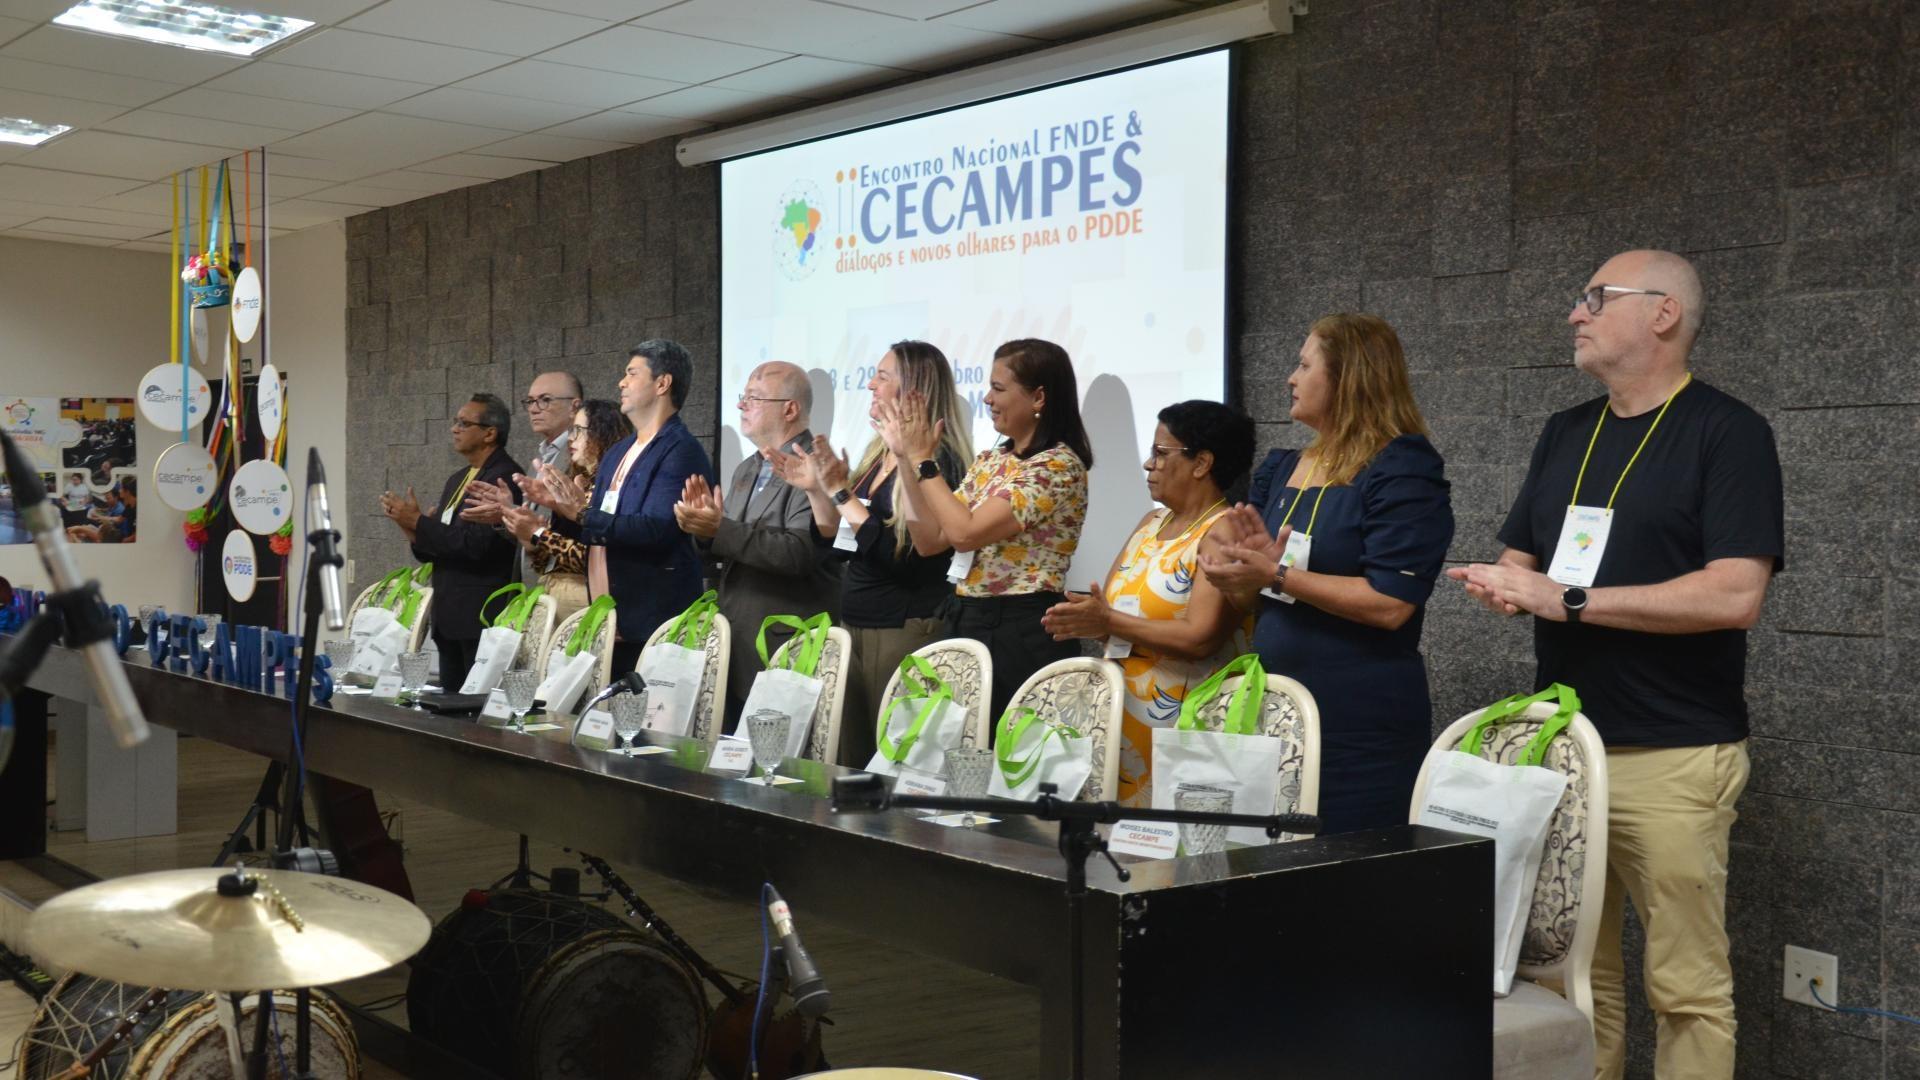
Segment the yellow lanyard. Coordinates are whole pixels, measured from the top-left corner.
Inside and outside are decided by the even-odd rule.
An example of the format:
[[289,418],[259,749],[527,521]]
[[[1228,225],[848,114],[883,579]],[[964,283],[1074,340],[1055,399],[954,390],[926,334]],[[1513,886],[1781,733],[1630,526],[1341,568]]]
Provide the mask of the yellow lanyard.
[[[1311,487],[1318,470],[1317,459],[1310,471],[1299,493],[1289,507],[1281,523],[1282,528],[1289,523],[1294,511],[1299,504],[1306,490]],[[1322,486],[1315,500],[1307,527],[1303,535],[1312,536],[1321,499],[1323,499],[1327,489]]]
[[[1649,441],[1671,403],[1691,381],[1691,372],[1663,404],[1653,423],[1642,439],[1617,480],[1605,508],[1610,511],[1626,476]],[[1610,408],[1604,402],[1600,415],[1582,462],[1570,502],[1570,506],[1577,505],[1579,492],[1592,451]]]
[[1193,531],[1197,527],[1208,519],[1208,515],[1215,509],[1223,505],[1226,499],[1222,498],[1206,508],[1179,534],[1170,540],[1162,540],[1158,538],[1156,528],[1154,537],[1150,542],[1157,544],[1169,544],[1176,545]]
[[[448,501],[447,507],[457,507],[466,491],[478,472],[478,468],[470,468],[461,484]],[[443,511],[447,508],[443,507]]]

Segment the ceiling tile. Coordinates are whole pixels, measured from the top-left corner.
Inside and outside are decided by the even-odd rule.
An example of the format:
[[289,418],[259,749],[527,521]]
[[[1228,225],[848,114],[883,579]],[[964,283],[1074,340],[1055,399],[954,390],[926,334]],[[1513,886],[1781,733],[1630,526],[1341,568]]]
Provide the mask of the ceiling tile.
[[475,149],[476,154],[541,160],[552,163],[564,162],[620,149],[627,144],[614,142],[536,133],[522,135]]
[[541,60],[687,83],[705,82],[783,59],[792,53],[751,47],[632,26],[618,26],[543,53]]
[[[839,5],[908,19],[923,20],[954,12],[980,2],[980,0],[832,0]],[[1062,0],[1046,0],[1048,6]]]
[[596,114],[545,129],[541,134],[572,137],[635,145],[671,135],[700,129],[709,126],[705,121],[643,115],[635,112],[613,110]]
[[128,250],[146,252],[171,253],[171,248],[168,242],[161,241],[137,240],[122,243],[115,245],[115,250]]
[[40,202],[63,206],[83,204],[139,186],[138,181],[49,170],[16,164],[0,164],[0,198]]
[[581,17],[488,0],[390,0],[343,25],[348,29],[474,49],[525,56],[595,33],[609,25],[607,20]]
[[487,93],[454,87],[444,87],[389,105],[385,111],[398,114],[490,126],[523,132],[538,130],[591,113],[591,107],[542,101],[527,98]]
[[722,121],[752,114],[767,113],[805,106],[812,103],[801,99],[704,86],[695,86],[645,100],[626,107],[620,110],[648,115],[690,119]]
[[123,113],[125,108],[115,105],[11,89],[0,89],[0,115],[29,119],[43,123],[60,123],[75,127],[90,126]]
[[946,24],[920,22],[809,0],[783,0],[775,5],[758,0],[690,0],[636,21],[651,28],[836,59],[924,70],[972,57],[1013,50],[1027,43],[1023,40]]
[[102,102],[132,107],[146,104],[179,89],[177,84],[117,75],[0,56],[0,86],[90,101]]
[[116,246],[121,242],[113,239],[43,232],[23,229],[12,229],[4,234],[14,238],[60,243],[68,243],[103,247]]
[[416,200],[422,197],[422,193],[369,186],[365,184],[346,184],[323,189],[308,196],[307,201],[383,207]]
[[9,17],[37,23],[45,22],[71,7],[75,0],[0,0],[0,12]]
[[[346,20],[376,5],[381,0],[247,0],[245,7],[249,10],[296,17],[324,25],[332,25]],[[227,6],[233,6],[232,0],[227,0]]]
[[186,168],[215,162],[227,155],[227,150],[219,147],[89,130],[74,133],[36,148],[22,162],[37,168],[47,168],[142,180],[156,180]]
[[[1049,39],[1061,39],[1116,26],[1146,17],[1192,12],[1191,7],[1173,0],[1049,0],[1044,4],[1035,4],[1025,0],[990,0],[985,3],[940,17],[936,22],[979,30]],[[864,5],[871,0],[859,0]]]
[[473,154],[454,154],[416,165],[410,171],[436,173],[476,179],[503,179],[529,171],[550,167],[554,162],[540,160]]
[[270,55],[275,62],[385,78],[436,83],[453,82],[510,61],[510,56],[333,28],[273,51]]
[[278,187],[279,177],[329,181],[324,186],[363,178],[376,172],[386,171],[386,166],[288,154],[270,148],[268,166],[274,179],[273,198],[281,197]]
[[664,80],[549,63],[537,60],[523,60],[457,83],[460,88],[605,109],[634,102],[680,88],[685,84]]
[[602,19],[613,22],[624,22],[670,6],[680,0],[516,0],[530,7]]
[[35,28],[37,22],[21,19],[0,17],[0,43],[10,41]]
[[410,192],[414,193],[415,197],[440,193],[468,185],[478,178],[455,176],[410,170],[396,170],[367,177],[363,182],[370,186]]
[[510,133],[501,129],[380,113],[367,113],[334,125],[289,139],[278,145],[287,153],[335,161],[376,167],[370,171],[386,171],[433,158],[493,143]]
[[0,48],[0,55],[172,83],[191,84],[223,74],[246,63],[246,59],[207,51],[165,46],[46,25]]
[[138,239],[150,236],[157,230],[150,225],[133,225],[44,217],[22,224],[22,228],[40,232],[127,240]]
[[[177,200],[178,196],[168,183],[164,182],[150,184],[94,201],[86,208],[71,215],[92,219],[115,221],[133,219],[145,220],[156,214],[165,215],[170,212],[170,200]],[[331,181],[272,176],[269,182],[271,195],[275,198],[297,197],[320,188],[334,185]],[[255,201],[259,200],[260,194],[256,180]]]
[[155,111],[300,131],[306,131],[356,115],[355,109],[257,97],[250,95],[196,87],[182,91],[153,104],[151,108]]
[[314,202],[303,200],[289,200],[272,205],[273,219],[277,225],[294,229],[301,229],[377,209],[372,206]]
[[98,125],[97,130],[181,141],[193,141],[233,149],[244,149],[276,142],[299,132],[289,129],[186,116],[149,108],[126,113]]
[[818,100],[831,98],[851,90],[912,75],[909,71],[809,56],[795,57],[713,81],[709,85],[721,88]]
[[429,83],[381,78],[261,61],[204,84],[206,88],[231,92],[363,110],[376,108],[433,88]]

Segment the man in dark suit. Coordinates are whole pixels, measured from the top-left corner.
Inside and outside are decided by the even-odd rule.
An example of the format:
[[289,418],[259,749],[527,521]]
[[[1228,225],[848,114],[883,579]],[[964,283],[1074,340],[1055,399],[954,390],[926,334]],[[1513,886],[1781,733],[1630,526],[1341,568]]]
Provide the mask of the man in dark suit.
[[589,596],[613,595],[617,628],[612,667],[616,675],[634,670],[647,639],[660,624],[678,615],[703,593],[702,566],[691,539],[676,524],[673,508],[690,476],[710,481],[715,475],[709,456],[678,415],[691,389],[692,364],[685,347],[666,339],[651,339],[634,346],[619,388],[621,408],[637,433],[617,443],[603,455],[592,494],[579,519],[588,552]]
[[[704,553],[714,561],[719,607],[733,629],[727,693],[730,728],[762,666],[755,641],[764,618],[776,614],[810,617],[825,610],[838,616],[839,578],[829,545],[817,535],[807,492],[792,487],[774,474],[770,453],[775,447],[789,453],[812,447],[813,435],[808,429],[812,400],[811,385],[805,371],[790,363],[774,361],[755,368],[738,403],[742,434],[759,449],[738,465],[724,497],[701,481],[692,481],[675,512],[682,528],[697,538]],[[769,656],[791,632],[782,630],[768,633]]]
[[440,686],[450,691],[460,688],[474,659],[483,628],[483,606],[488,595],[515,579],[517,546],[513,539],[484,524],[463,521],[457,516],[465,493],[470,487],[503,481],[512,486],[512,476],[522,471],[505,450],[512,419],[506,403],[494,394],[476,393],[459,411],[451,426],[452,447],[468,464],[448,477],[436,510],[424,513],[411,486],[403,499],[387,491],[381,498],[382,510],[402,528],[418,561],[433,563],[431,619],[432,635],[440,657]]

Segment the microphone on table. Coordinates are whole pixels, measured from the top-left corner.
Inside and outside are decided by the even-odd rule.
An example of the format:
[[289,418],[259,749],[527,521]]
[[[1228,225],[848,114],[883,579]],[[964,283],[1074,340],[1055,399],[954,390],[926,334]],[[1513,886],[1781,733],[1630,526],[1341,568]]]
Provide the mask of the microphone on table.
[[801,944],[788,905],[770,885],[766,888],[770,899],[767,910],[781,943],[789,982],[789,993],[800,1016],[819,1017],[828,1011],[831,997],[821,974]]
[[[100,595],[98,581],[83,580],[73,560],[61,516],[49,500],[39,472],[5,433],[0,431],[0,452],[11,484],[16,515],[33,536],[34,543],[56,591],[46,601],[63,619],[66,645],[82,651],[98,701],[105,712],[116,742],[123,748],[130,748],[146,740],[149,730],[112,642],[114,623]],[[20,680],[39,663],[40,655],[23,656],[17,661],[25,666]],[[39,651],[51,644],[50,636]]]
[[633,671],[613,679],[606,688],[578,710],[583,715],[602,702],[622,692],[640,694],[645,688],[646,684],[639,672]]
[[310,536],[315,548],[310,555],[318,569],[323,611],[327,628],[336,631],[345,628],[346,623],[341,570],[344,561],[337,547],[341,534],[333,528],[326,492],[324,471],[317,448],[310,448],[307,472],[307,515],[315,530]]

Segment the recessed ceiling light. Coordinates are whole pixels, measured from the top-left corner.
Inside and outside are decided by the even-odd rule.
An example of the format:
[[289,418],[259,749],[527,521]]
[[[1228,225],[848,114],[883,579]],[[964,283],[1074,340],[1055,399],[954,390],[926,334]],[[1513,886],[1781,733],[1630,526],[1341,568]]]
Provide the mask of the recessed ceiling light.
[[283,16],[242,11],[191,0],[83,0],[54,19],[56,25],[173,46],[249,56],[315,25],[312,21]]
[[37,145],[73,129],[69,125],[55,124],[44,124],[22,118],[0,117],[0,142]]

